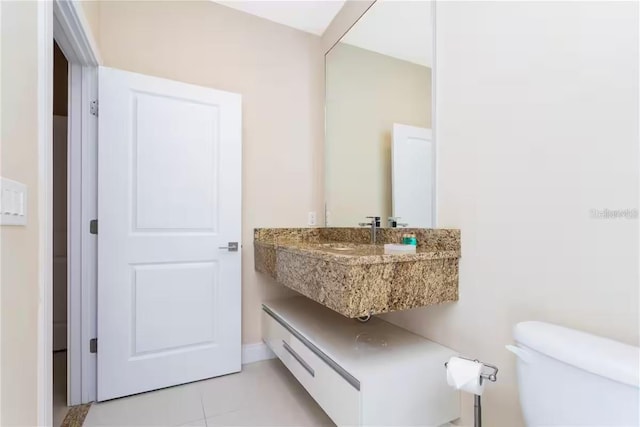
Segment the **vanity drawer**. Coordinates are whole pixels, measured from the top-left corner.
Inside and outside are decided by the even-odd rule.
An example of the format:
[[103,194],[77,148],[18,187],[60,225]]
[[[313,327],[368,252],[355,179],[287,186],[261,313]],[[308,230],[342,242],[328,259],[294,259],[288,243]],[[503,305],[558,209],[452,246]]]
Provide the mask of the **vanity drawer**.
[[[444,362],[457,353],[452,350],[413,334],[394,325],[375,318],[363,325],[332,312],[302,297],[263,303],[263,338],[297,379],[337,426],[383,425],[388,426],[433,426],[444,425],[460,416],[459,392],[447,385],[443,369]],[[361,337],[375,338],[360,345],[356,345]]]
[[349,374],[345,372],[341,374],[329,365],[337,366],[336,362],[322,360],[329,358],[318,349],[312,349],[300,339],[296,337],[296,333],[290,325],[286,327],[268,313],[263,311],[263,339],[271,349],[306,390],[337,425],[360,425],[361,415],[361,400],[358,381],[351,377],[351,382],[345,378]]
[[291,335],[289,331],[288,331],[273,318],[263,311],[262,320],[262,335],[263,339],[270,349],[275,353],[278,358],[282,360],[286,353],[282,344],[284,342],[289,342]]
[[[311,394],[313,379],[315,375],[315,370],[300,354],[301,350],[298,344],[294,345],[296,349],[291,346],[292,340],[295,339],[290,332],[270,315],[263,312],[263,340],[307,391]],[[304,355],[309,359],[308,355]]]
[[292,371],[296,377],[310,393],[314,399],[338,426],[353,426],[361,424],[361,405],[360,392],[341,375],[292,334],[290,345],[291,349],[305,361],[313,371],[313,377],[303,376],[306,380],[312,378],[308,388],[296,373]]

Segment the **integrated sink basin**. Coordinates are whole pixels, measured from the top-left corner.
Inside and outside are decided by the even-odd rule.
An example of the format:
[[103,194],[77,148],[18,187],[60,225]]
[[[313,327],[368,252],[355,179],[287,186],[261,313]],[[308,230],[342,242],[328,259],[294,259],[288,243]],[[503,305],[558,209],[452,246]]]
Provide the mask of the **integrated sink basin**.
[[[458,300],[458,261],[460,257],[460,230],[442,229],[379,229],[376,244],[371,244],[369,230],[362,228],[288,228],[284,229],[256,229],[254,235],[255,269],[267,274],[283,285],[347,317],[352,318],[425,306]],[[384,243],[398,243],[403,233],[414,232],[418,241],[416,253],[404,254],[385,254]]]
[[346,247],[338,245],[328,245],[325,247],[329,250],[340,251],[352,251],[355,249],[352,247]]
[[347,243],[337,242],[332,242],[330,243],[317,243],[319,250],[336,251],[341,252],[352,252],[356,251],[359,247],[366,246],[364,245],[359,245]]

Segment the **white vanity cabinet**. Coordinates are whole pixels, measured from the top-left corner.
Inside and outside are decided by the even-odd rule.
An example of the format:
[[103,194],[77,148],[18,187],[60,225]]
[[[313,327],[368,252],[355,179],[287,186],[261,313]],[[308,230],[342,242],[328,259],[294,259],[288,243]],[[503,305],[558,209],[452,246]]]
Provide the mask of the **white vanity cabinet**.
[[444,363],[457,352],[377,318],[365,323],[346,318],[304,297],[295,297],[266,303],[263,306],[262,332],[264,341],[337,425],[354,426],[362,425],[407,426],[440,426],[460,416],[459,393],[447,385]]

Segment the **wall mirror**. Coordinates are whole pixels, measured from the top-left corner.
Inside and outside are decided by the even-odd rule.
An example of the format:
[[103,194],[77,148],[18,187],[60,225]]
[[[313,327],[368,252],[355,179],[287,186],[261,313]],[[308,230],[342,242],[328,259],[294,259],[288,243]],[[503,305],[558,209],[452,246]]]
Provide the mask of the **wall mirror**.
[[364,221],[366,216],[381,216],[381,226],[393,226],[391,219],[395,217],[397,226],[435,228],[435,144],[432,133],[433,1],[404,1],[378,0],[370,7],[338,42],[325,54],[325,113],[325,211],[326,225],[333,227],[353,227]]

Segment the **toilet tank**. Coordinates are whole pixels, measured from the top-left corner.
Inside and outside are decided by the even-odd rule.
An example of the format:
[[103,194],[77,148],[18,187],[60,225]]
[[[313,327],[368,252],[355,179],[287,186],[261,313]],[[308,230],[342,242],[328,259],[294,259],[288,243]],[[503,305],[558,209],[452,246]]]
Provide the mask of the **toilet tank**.
[[517,324],[514,328],[515,346],[506,346],[517,355],[517,369],[521,407],[528,427],[557,426],[640,426],[640,348],[597,336],[548,323],[531,321]]

